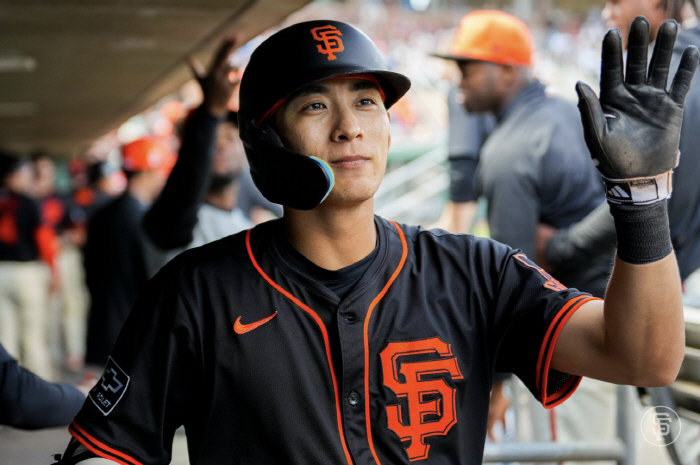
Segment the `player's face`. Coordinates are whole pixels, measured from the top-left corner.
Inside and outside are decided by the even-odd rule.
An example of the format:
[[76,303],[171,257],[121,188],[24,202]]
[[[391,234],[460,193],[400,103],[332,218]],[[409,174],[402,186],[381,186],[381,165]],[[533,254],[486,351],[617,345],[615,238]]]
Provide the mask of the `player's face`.
[[216,150],[213,165],[213,173],[221,175],[226,175],[232,173],[240,173],[243,169],[245,165],[245,155],[242,143],[239,136],[238,128],[231,123],[225,121],[220,124],[218,129],[216,143]]
[[335,177],[335,186],[323,204],[341,203],[348,204],[366,201],[374,196],[384,175],[390,143],[389,117],[381,99],[381,94],[375,85],[364,79],[347,78],[327,80],[308,87],[289,98],[275,114],[275,125],[286,148],[308,156],[314,156],[325,161],[332,167]]
[[4,185],[11,190],[17,193],[27,194],[31,193],[33,181],[33,173],[31,165],[28,163],[24,163],[12,173],[7,176],[4,181]]
[[468,111],[476,113],[496,112],[500,106],[501,66],[496,64],[479,61],[470,60],[458,62],[462,77],[459,84],[459,87],[463,95],[464,106]]

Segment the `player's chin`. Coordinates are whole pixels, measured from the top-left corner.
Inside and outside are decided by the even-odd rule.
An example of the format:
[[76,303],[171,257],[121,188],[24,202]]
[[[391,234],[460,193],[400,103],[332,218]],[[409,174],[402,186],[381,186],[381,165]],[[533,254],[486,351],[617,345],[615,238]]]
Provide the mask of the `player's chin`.
[[372,199],[377,190],[378,189],[371,185],[359,186],[355,185],[350,188],[337,184],[335,186],[324,203],[333,204],[344,207],[360,205]]

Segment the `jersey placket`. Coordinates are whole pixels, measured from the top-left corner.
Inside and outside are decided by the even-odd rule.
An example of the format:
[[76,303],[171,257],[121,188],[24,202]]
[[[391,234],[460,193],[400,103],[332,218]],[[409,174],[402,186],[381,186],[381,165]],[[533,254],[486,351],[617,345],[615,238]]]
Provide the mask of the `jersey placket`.
[[[337,327],[342,356],[342,367],[334,366],[330,351],[329,329],[325,325],[315,310],[269,277],[256,261],[250,245],[250,229],[247,234],[246,241],[249,256],[255,268],[270,285],[313,318],[323,334],[327,350],[327,356],[335,390],[340,438],[349,464],[380,464],[372,440],[369,405],[365,400],[369,394],[369,384],[370,372],[379,373],[379,366],[370,366],[369,353],[369,331],[371,315],[402,269],[407,256],[407,246],[403,231],[396,223],[390,222],[401,241],[401,255],[399,260],[397,252],[387,254],[394,257],[384,264],[381,251],[376,260],[383,265],[373,271],[371,280],[359,286],[365,291],[354,292],[337,307]],[[378,221],[380,247],[398,248],[390,246],[387,231],[392,227],[382,221]],[[375,364],[379,363],[378,359],[371,362]]]
[[[379,372],[379,360],[370,358],[370,331],[373,313],[379,310],[381,301],[402,269],[407,256],[407,245],[403,232],[396,223],[391,222],[401,241],[401,258],[397,261],[385,263],[372,288],[378,290],[376,296],[366,292],[361,298],[345,300],[338,308],[338,327],[342,357],[342,372],[341,405],[346,441],[356,464],[380,464],[373,442],[369,396],[370,376]],[[387,243],[386,234],[381,235]]]

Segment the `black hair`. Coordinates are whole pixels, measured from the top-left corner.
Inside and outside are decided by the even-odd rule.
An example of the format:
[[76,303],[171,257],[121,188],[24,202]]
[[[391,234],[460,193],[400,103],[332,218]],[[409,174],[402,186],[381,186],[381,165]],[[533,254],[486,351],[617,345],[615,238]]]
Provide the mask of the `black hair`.
[[27,161],[26,158],[21,157],[17,155],[6,151],[0,150],[0,183],[4,183],[6,177],[11,174],[15,172]]

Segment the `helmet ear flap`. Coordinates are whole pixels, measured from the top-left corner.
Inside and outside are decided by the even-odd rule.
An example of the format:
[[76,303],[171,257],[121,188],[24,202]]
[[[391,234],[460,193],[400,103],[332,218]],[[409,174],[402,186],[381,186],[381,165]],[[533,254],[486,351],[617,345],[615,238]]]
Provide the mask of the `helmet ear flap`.
[[254,182],[258,188],[269,201],[300,210],[311,210],[321,203],[330,192],[334,184],[334,175],[329,165],[316,157],[310,157],[293,152],[285,148],[277,132],[268,124],[264,124],[258,127],[251,123],[247,123],[244,146],[251,169],[251,174]]
[[285,147],[279,135],[275,129],[268,123],[265,123],[261,125],[260,124],[259,129],[261,132],[262,137],[268,140],[269,143],[276,145],[280,147]]

